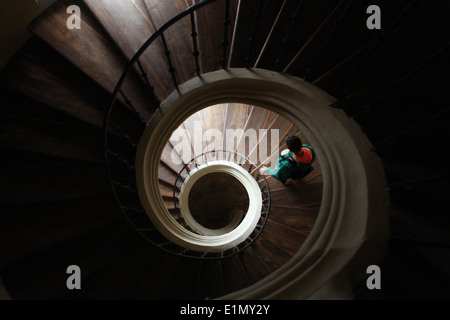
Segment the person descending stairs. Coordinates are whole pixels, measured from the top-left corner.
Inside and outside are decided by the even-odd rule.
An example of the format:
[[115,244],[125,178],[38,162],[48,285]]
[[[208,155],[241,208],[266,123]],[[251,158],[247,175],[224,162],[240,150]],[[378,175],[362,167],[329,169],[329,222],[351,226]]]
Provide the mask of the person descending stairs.
[[296,180],[301,179],[306,176],[314,170],[313,163],[316,159],[316,155],[313,148],[302,143],[302,140],[298,137],[294,135],[290,135],[286,137],[285,142],[288,148],[282,151],[275,168],[263,166],[260,169],[260,174],[267,174],[272,176],[284,184],[288,184],[290,179]]

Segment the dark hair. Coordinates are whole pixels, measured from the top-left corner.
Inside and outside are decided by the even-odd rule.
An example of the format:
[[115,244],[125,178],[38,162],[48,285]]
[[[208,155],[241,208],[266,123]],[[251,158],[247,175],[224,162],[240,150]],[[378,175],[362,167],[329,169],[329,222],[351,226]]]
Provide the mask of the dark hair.
[[302,148],[302,143],[301,139],[297,136],[293,135],[290,135],[285,138],[285,142],[287,147],[291,152],[296,153],[300,152]]

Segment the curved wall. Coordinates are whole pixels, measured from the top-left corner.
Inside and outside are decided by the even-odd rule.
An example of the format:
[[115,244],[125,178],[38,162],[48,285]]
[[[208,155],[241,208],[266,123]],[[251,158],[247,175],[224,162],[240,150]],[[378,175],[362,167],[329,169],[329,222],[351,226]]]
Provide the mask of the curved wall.
[[381,260],[386,251],[389,232],[388,217],[388,195],[385,185],[384,171],[370,143],[358,125],[341,111],[330,107],[335,99],[320,89],[298,78],[275,72],[259,69],[230,69],[213,72],[187,82],[169,96],[151,119],[139,143],[136,161],[137,182],[142,205],[156,226],[161,223],[155,219],[155,213],[165,209],[158,189],[158,164],[162,151],[172,132],[188,117],[202,108],[218,103],[237,102],[263,105],[290,120],[301,130],[314,147],[321,164],[323,175],[323,198],[318,218],[307,240],[291,260],[266,278],[247,288],[223,297],[230,299],[269,299],[352,298],[352,286],[363,277],[368,266]]

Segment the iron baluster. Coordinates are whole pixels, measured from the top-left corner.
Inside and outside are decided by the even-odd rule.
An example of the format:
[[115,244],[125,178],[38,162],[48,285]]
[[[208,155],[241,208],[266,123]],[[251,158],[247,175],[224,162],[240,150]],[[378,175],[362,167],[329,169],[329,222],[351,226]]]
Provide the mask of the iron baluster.
[[138,118],[140,125],[145,127],[146,126],[146,122],[142,118],[140,115],[140,114],[133,105],[131,101],[126,95],[123,91],[124,90],[119,90],[119,92],[122,97],[125,101],[126,105],[128,106],[130,111]]
[[388,183],[387,186],[390,189],[403,188],[408,189],[412,189],[413,185],[427,182],[434,181],[446,178],[449,176],[450,170],[449,168],[445,168],[443,172],[425,177],[421,178],[406,180],[392,183]]
[[[131,163],[121,158],[118,154],[111,151],[109,147],[109,135],[118,135],[125,139],[131,138],[111,121],[112,111],[116,108],[117,100],[123,98],[126,103],[125,107],[140,119],[139,125],[145,126],[148,124],[141,117],[131,102],[126,96],[122,88],[127,78],[132,71],[138,67],[146,85],[151,84],[148,75],[139,59],[146,51],[160,36],[163,44],[167,60],[175,87],[178,89],[178,84],[176,79],[175,72],[166,40],[163,33],[176,23],[188,15],[192,15],[195,11],[218,0],[203,0],[198,2],[169,20],[153,33],[137,51],[129,62],[114,88],[112,101],[105,115],[103,128],[104,146],[104,154],[109,182],[116,201],[119,207],[132,227],[139,232],[141,236],[154,245],[171,254],[179,254],[180,252],[194,258],[200,258],[199,253],[184,249],[170,242],[165,242],[161,241],[162,234],[153,226],[142,208],[134,208],[130,205],[126,206],[122,204],[120,196],[117,191],[113,181],[118,180],[113,178],[115,172],[112,168],[112,156],[134,171],[134,167],[129,164]],[[223,46],[224,58],[222,61],[224,66],[226,65],[226,56],[228,45],[229,11],[230,1],[226,0],[227,7],[224,24],[225,25]],[[185,180],[179,176],[173,188],[175,194],[180,191],[176,184]],[[231,249],[224,252],[220,253],[220,257],[230,257],[233,253]],[[219,258],[219,253],[216,256],[208,255],[203,258],[207,259],[212,259]],[[114,128],[117,132],[113,132],[110,128]],[[150,93],[154,93],[153,87]],[[136,197],[134,200],[139,201]],[[148,231],[156,231],[151,233]],[[156,103],[159,107],[159,102]],[[191,232],[196,232],[191,229]]]
[[183,250],[178,254],[182,256],[183,256],[190,250],[187,248],[183,248]]
[[170,241],[166,241],[159,243],[158,246],[161,247],[168,246],[172,244],[172,242]]
[[142,209],[134,207],[121,206],[121,210],[122,208],[123,210],[137,213],[141,213],[145,214],[145,211]]
[[138,193],[136,189],[132,188],[130,185],[124,184],[120,182],[112,180],[113,185],[117,186],[123,189],[128,191],[129,192],[137,194]]
[[224,38],[221,44],[222,46],[223,52],[221,60],[222,68],[222,69],[226,69],[227,57],[226,57],[228,46],[229,46],[228,31],[230,23],[230,17],[229,19],[230,13],[230,1],[226,0],[225,7],[226,5],[225,12],[225,17],[223,22],[224,28]]
[[130,136],[125,133],[121,128],[114,123],[115,122],[110,121],[109,123],[110,125],[123,139],[127,141],[127,142],[131,147],[131,148],[135,150],[137,147],[136,143],[132,140]]
[[156,230],[155,228],[151,227],[145,227],[141,228],[136,229],[141,232],[155,232]]
[[[264,176],[259,175],[260,182],[264,182],[264,185],[261,189],[261,195],[264,208],[260,213],[260,219],[262,219],[253,231],[257,233],[253,236],[248,238],[236,246],[219,254],[215,255],[200,253],[196,256],[194,251],[190,256],[194,258],[209,259],[217,259],[231,256],[237,254],[254,243],[254,241],[258,238],[262,231],[265,224],[267,223],[270,209],[270,199],[271,197],[268,182]],[[183,168],[180,172],[174,184],[173,197],[174,205],[177,212],[183,223],[177,220],[185,229],[193,233],[198,234],[198,232],[194,230],[185,222],[180,210],[177,206],[177,201],[175,189],[179,180],[182,182],[185,180],[181,177],[181,173],[192,163],[196,164],[198,158],[203,158],[207,164],[207,154],[215,155],[216,159],[219,152],[228,153],[227,159],[230,160],[232,155],[237,155],[236,159],[239,159],[240,165],[248,161],[250,165],[250,170],[255,167],[255,170],[259,170],[258,166],[241,154],[234,151],[222,150],[218,150],[214,149],[203,153],[191,159]],[[232,162],[236,163],[234,157]],[[225,253],[231,251],[230,255]]]
[[254,21],[252,33],[249,39],[248,40],[248,46],[247,55],[245,58],[245,66],[246,68],[250,68],[250,61],[252,53],[252,48],[255,43],[256,39],[256,35],[258,30],[258,26],[261,18],[261,13],[263,0],[258,0],[258,6],[256,14],[253,17]]
[[414,76],[431,62],[435,59],[450,46],[450,41],[440,48],[432,55],[428,58],[423,61],[418,65],[410,71],[405,74],[392,83],[388,84],[385,88],[377,97],[367,104],[362,107],[352,118],[356,118],[362,114],[370,112],[374,105],[392,90],[402,84],[406,81]]
[[447,108],[429,117],[422,121],[418,121],[418,122],[412,124],[403,130],[400,131],[386,138],[381,141],[374,144],[374,147],[376,151],[380,151],[385,144],[389,143],[393,140],[405,134],[418,129],[422,126],[423,126],[435,120],[440,118],[441,116],[450,111],[450,107]]
[[355,73],[365,61],[375,50],[379,44],[383,42],[387,35],[394,30],[395,26],[399,23],[401,19],[403,19],[410,10],[417,0],[411,0],[405,7],[400,14],[396,16],[395,20],[385,29],[378,33],[377,37],[373,40],[366,46],[367,48],[362,49],[366,52],[351,66],[351,70],[347,73],[343,80],[337,84],[332,92],[337,93],[342,87],[345,82],[353,77]]
[[439,248],[450,249],[450,243],[448,242],[443,242],[435,241],[427,239],[416,238],[413,236],[394,236],[394,235],[390,237],[390,240],[396,242],[401,243],[402,245],[406,244],[410,245],[421,246],[434,247]]
[[173,65],[171,57],[171,53],[169,49],[163,32],[162,31],[160,36],[163,44],[163,45],[165,52],[165,53],[169,67],[169,70],[168,70],[171,74],[173,82],[175,88],[178,89],[178,84],[176,79],[175,70],[174,66]]
[[135,167],[127,160],[120,158],[120,156],[116,153],[108,149],[107,148],[107,152],[111,155],[117,160],[128,168],[132,171],[135,171]]
[[278,69],[282,59],[287,49],[288,43],[289,42],[291,38],[296,24],[299,18],[301,9],[304,0],[300,0],[297,9],[295,13],[292,17],[290,27],[287,35],[282,41],[282,47],[280,53],[278,57],[275,61],[275,68]]
[[193,54],[195,62],[195,71],[197,76],[200,76],[200,70],[199,57],[200,53],[198,49],[197,42],[197,37],[198,35],[196,29],[196,25],[194,12],[191,12],[190,16],[191,26],[191,35],[193,43]]
[[155,105],[157,108],[160,104],[160,102],[157,98],[153,88],[150,83],[147,72],[145,71],[139,58],[136,61],[141,73],[142,78],[143,77],[150,94],[152,101]]
[[327,38],[324,43],[320,46],[312,62],[307,68],[303,76],[303,79],[308,80],[309,80],[309,76],[312,70],[315,66],[320,58],[322,57],[324,53],[339,25],[348,11],[349,8],[353,1],[354,0],[349,0],[345,8],[341,14],[335,22],[333,26],[333,29],[328,33]]

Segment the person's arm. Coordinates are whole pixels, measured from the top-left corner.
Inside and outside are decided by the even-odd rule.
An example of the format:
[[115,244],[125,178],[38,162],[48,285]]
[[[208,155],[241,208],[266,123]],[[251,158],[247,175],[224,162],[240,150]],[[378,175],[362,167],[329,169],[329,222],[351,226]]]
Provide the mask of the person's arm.
[[277,172],[278,171],[270,167],[266,167],[264,171],[264,173],[268,175],[272,175],[272,176],[276,174]]

